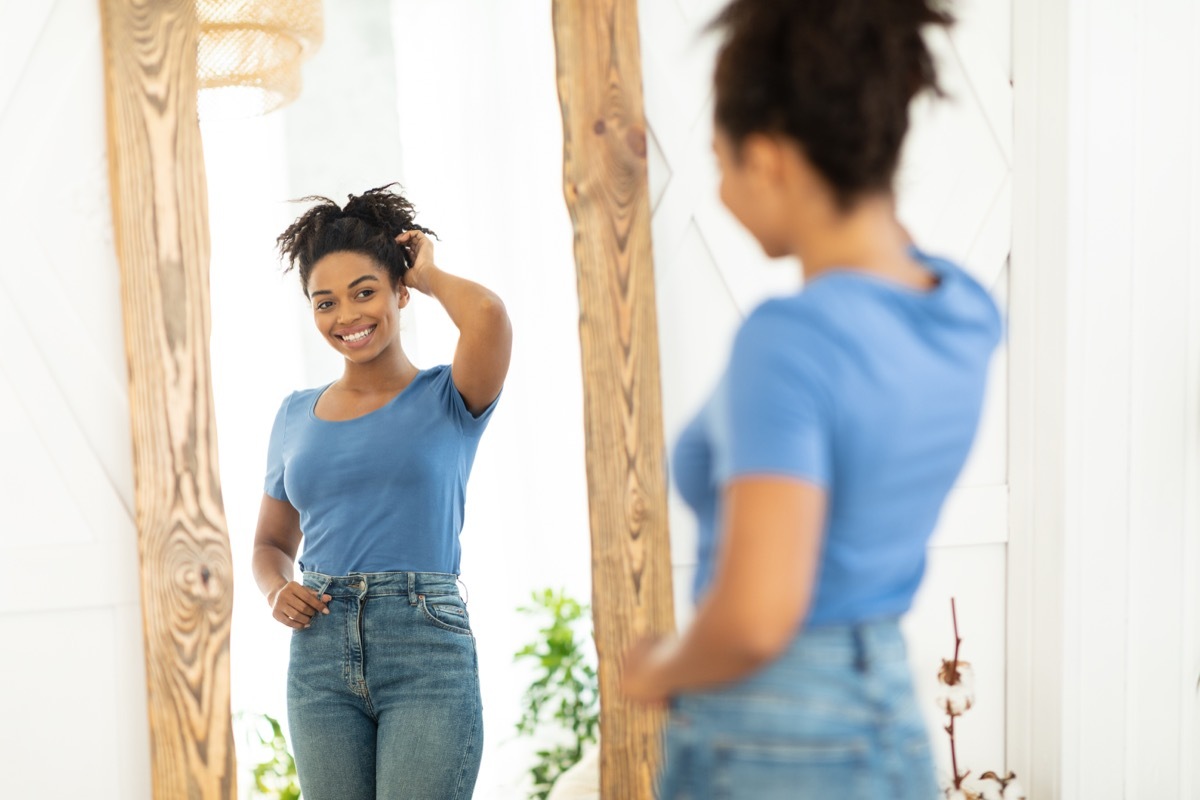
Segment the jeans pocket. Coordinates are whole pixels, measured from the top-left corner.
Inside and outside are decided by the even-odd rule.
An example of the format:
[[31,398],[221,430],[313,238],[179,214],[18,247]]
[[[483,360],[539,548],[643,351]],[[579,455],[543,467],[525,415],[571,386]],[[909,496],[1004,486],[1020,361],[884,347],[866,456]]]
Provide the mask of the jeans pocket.
[[720,800],[806,798],[819,800],[872,800],[869,781],[870,747],[865,740],[799,742],[791,740],[775,741],[737,741],[717,744],[714,749],[714,797]]
[[419,604],[425,620],[437,627],[461,635],[471,635],[470,626],[465,604],[460,597],[453,595],[430,597],[421,594]]

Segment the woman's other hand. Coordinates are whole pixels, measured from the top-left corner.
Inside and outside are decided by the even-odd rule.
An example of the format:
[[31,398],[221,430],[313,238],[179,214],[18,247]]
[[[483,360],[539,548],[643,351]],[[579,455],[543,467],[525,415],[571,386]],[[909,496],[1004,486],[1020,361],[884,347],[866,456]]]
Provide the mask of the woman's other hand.
[[662,671],[660,667],[665,663],[671,644],[670,640],[655,636],[648,636],[642,638],[626,651],[621,668],[621,690],[626,697],[636,702],[656,707],[664,707],[671,694],[662,679]]
[[316,592],[295,581],[289,581],[274,592],[268,594],[267,599],[272,608],[272,616],[284,625],[294,629],[308,628],[315,613],[329,614],[327,603],[332,597],[327,594],[318,596]]

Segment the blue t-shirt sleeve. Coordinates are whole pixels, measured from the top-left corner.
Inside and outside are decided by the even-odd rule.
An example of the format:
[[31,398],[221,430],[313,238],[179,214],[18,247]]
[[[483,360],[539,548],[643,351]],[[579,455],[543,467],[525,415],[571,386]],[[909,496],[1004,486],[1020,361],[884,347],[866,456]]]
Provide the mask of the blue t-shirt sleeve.
[[448,365],[441,368],[441,373],[435,377],[435,389],[441,399],[443,407],[453,418],[457,419],[465,433],[477,436],[481,435],[499,401],[499,394],[478,416],[473,415],[467,407],[462,396],[453,382],[452,375],[452,368]]
[[284,486],[284,470],[283,449],[286,436],[286,418],[291,399],[290,394],[282,403],[277,413],[272,429],[269,442],[264,492],[276,500],[289,501]]
[[825,339],[815,327],[798,322],[790,309],[768,304],[757,309],[744,323],[736,338],[727,375],[722,413],[728,432],[728,458],[719,477],[723,482],[738,476],[754,474],[787,475],[828,487],[830,479],[833,408],[828,375],[819,354]]

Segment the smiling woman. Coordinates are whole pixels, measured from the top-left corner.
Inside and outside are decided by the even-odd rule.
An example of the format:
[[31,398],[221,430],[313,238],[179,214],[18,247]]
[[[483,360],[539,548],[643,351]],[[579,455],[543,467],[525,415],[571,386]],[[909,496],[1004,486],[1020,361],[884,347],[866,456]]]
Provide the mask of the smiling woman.
[[[457,585],[466,486],[477,447],[502,388],[510,358],[512,330],[502,301],[481,285],[443,272],[434,264],[432,244],[407,200],[383,186],[352,197],[344,208],[322,197],[278,238],[280,252],[298,272],[318,331],[344,359],[343,377],[325,386],[293,393],[282,403],[273,428],[253,560],[255,577],[277,621],[293,630],[288,678],[289,720],[302,787],[307,798],[471,797],[482,753],[482,715],[474,637]],[[400,311],[408,304],[410,287],[439,301],[460,333],[453,364],[421,370],[410,361],[400,340]],[[301,580],[294,579],[292,564],[302,543]]]

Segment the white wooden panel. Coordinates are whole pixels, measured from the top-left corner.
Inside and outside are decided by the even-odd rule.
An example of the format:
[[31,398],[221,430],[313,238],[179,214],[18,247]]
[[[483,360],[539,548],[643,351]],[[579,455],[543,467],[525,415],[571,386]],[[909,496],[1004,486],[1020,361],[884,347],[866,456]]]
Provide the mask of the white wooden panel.
[[[728,285],[723,281],[710,252],[696,225],[691,224],[675,249],[656,261],[656,291],[658,296],[660,349],[673,357],[664,357],[660,369],[664,409],[665,433],[671,442],[696,412],[697,398],[702,398],[712,391],[727,363],[733,335],[742,319],[732,301]],[[696,354],[686,359],[678,356],[692,351]]]
[[[42,469],[16,475],[8,487],[15,511],[15,522],[34,530],[46,530],[50,539],[81,540],[90,530],[127,534],[131,531],[131,500],[126,493],[132,491],[128,416],[110,417],[106,427],[90,413],[100,445],[95,448],[81,428],[68,397],[83,405],[90,396],[85,387],[76,387],[79,393],[69,396],[54,378],[53,369],[39,349],[37,339],[7,300],[14,295],[3,293],[0,300],[0,334],[11,345],[0,368],[0,382],[7,382],[8,392],[0,387],[0,397],[5,396],[16,445],[28,448],[11,452],[8,469],[21,473],[24,463],[20,456],[28,451],[31,465]],[[87,335],[69,315],[63,314],[57,330]],[[59,358],[59,370],[68,375],[74,357],[65,354]],[[71,512],[72,504],[79,517],[54,519],[54,514]],[[104,462],[125,466],[128,472],[109,471]],[[128,403],[112,403],[112,411],[127,411]],[[107,370],[95,369],[111,382],[112,363]],[[62,525],[50,531],[50,524],[57,521]],[[18,546],[22,540],[18,538],[7,541]],[[94,370],[81,367],[78,371],[87,374]],[[40,514],[51,515],[39,524]],[[0,275],[0,288],[7,280]]]
[[[1136,106],[1133,206],[1134,246],[1132,301],[1133,320],[1131,390],[1129,535],[1136,544],[1129,552],[1129,683],[1126,701],[1129,786],[1141,796],[1182,796],[1181,774],[1198,753],[1181,749],[1180,731],[1188,700],[1195,704],[1194,678],[1185,667],[1183,644],[1190,633],[1183,628],[1184,573],[1181,568],[1185,539],[1199,534],[1184,527],[1187,494],[1198,490],[1185,484],[1188,460],[1196,457],[1194,447],[1180,435],[1188,414],[1197,412],[1196,400],[1187,396],[1188,374],[1199,366],[1186,360],[1189,310],[1183,288],[1200,268],[1200,244],[1183,236],[1200,212],[1200,199],[1189,194],[1189,182],[1179,166],[1200,157],[1196,108],[1179,102],[1181,88],[1186,96],[1200,78],[1192,71],[1193,32],[1185,23],[1196,18],[1177,0],[1153,0],[1140,4],[1136,18],[1138,88]],[[1169,76],[1190,76],[1177,82]]]
[[1200,661],[1197,648],[1197,421],[1200,417],[1197,252],[1200,203],[1196,145],[1200,132],[1200,64],[1191,43],[1200,32],[1200,6],[1165,1],[1133,5],[1108,0],[1094,3],[1019,3],[1018,87],[1025,86],[1017,119],[1026,120],[1018,150],[1019,254],[1013,253],[1023,298],[1037,297],[1034,341],[1023,324],[1019,351],[1031,359],[1014,412],[1014,551],[1014,598],[1020,600],[1010,645],[1022,651],[1011,686],[1026,706],[1013,713],[1030,721],[1011,741],[1020,763],[1030,765],[1034,796],[1050,798],[1197,797],[1197,696]]
[[62,501],[61,486],[64,476],[36,432],[29,426],[24,409],[6,375],[0,373],[0,455],[0,506],[6,510],[4,524],[0,531],[0,548],[7,550],[53,543],[87,542],[91,539],[90,525],[76,504]]
[[1013,0],[1013,81],[1018,90],[1014,96],[1014,214],[1009,345],[1014,355],[1010,367],[1010,516],[1013,521],[1008,553],[1009,603],[1008,761],[1037,800],[1055,800],[1066,737],[1063,731],[1064,641],[1069,631],[1061,608],[1076,587],[1064,584],[1067,557],[1063,519],[1066,502],[1063,441],[1067,432],[1065,339],[1072,320],[1067,312],[1072,294],[1066,290],[1068,216],[1066,165],[1069,148],[1064,132],[1068,98],[1067,61],[1064,43],[1068,17],[1065,2]]
[[133,478],[119,288],[108,201],[103,85],[98,6],[85,0],[0,5],[0,214],[7,250],[0,267],[0,459],[0,562],[6,577],[6,593],[0,601],[0,640],[8,645],[0,674],[0,797],[52,799],[86,795],[103,800],[137,800],[150,797],[149,754],[136,538],[132,517]]
[[[140,599],[140,583],[136,538],[130,524],[128,535],[108,541],[92,543],[66,543],[48,547],[0,548],[0,552],[9,566],[5,576],[6,597],[3,607],[7,614],[37,614],[45,612],[96,608],[120,605],[136,605]],[[59,581],[53,591],[46,591],[46,575],[73,576],[69,579]],[[48,637],[57,635],[51,627],[44,632]],[[141,645],[141,633],[139,629],[136,644]]]
[[5,2],[0,5],[0,16],[3,20],[0,30],[0,110],[5,107],[12,92],[20,81],[32,53],[39,42],[49,16],[54,7],[54,2],[29,3],[25,2]]
[[[1134,169],[1127,156],[1134,146],[1134,117],[1129,112],[1137,85],[1132,53],[1120,43],[1129,33],[1116,25],[1106,32],[1096,31],[1088,68],[1095,71],[1095,80],[1086,84],[1086,104],[1095,123],[1103,126],[1103,135],[1095,136],[1082,129],[1078,148],[1086,154],[1083,190],[1091,229],[1083,243],[1087,276],[1079,376],[1086,384],[1079,416],[1085,431],[1103,431],[1103,435],[1085,435],[1080,442],[1080,485],[1087,495],[1078,512],[1083,541],[1073,579],[1079,584],[1080,614],[1073,641],[1077,642],[1080,671],[1067,679],[1075,679],[1085,700],[1079,704],[1078,741],[1091,766],[1071,771],[1080,797],[1121,798],[1127,783],[1126,740],[1130,729],[1125,700],[1130,679],[1128,630],[1129,586],[1130,431],[1126,423],[1130,415],[1131,345],[1130,268],[1134,255],[1134,235],[1128,220]],[[1088,698],[1108,698],[1110,702],[1086,702]]]
[[141,636],[140,613],[135,605],[61,612],[0,615],[0,638],[22,657],[6,658],[3,671],[6,690],[0,693],[0,748],[0,788],[6,798],[36,798],[40,800],[66,800],[80,796],[121,798],[149,796],[149,750],[142,654],[124,646],[129,635]]
[[[927,38],[937,60],[947,98],[920,97],[913,104],[911,129],[896,182],[899,215],[917,242],[926,250],[959,259],[985,286],[992,286],[999,276],[1008,254],[1008,234],[1011,227],[1011,205],[1007,202],[1010,167],[1007,152],[1011,147],[1011,91],[1003,77],[990,71],[979,77],[967,74],[953,44],[959,36],[970,36],[968,28],[949,35],[939,32]],[[984,247],[972,253],[976,241],[999,242],[1000,247]],[[976,91],[976,78],[990,88],[985,94]],[[1005,127],[993,128],[993,121]]]
[[989,0],[968,0],[964,2],[956,2],[953,6],[954,12],[961,23],[959,27],[970,34],[969,45],[972,49],[978,48],[989,56],[1006,80],[1012,75],[1013,8],[1011,2],[989,2]]
[[[1188,408],[1183,427],[1183,440],[1188,446],[1184,477],[1186,487],[1184,531],[1191,533],[1185,537],[1180,576],[1184,594],[1181,638],[1184,642],[1183,681],[1185,710],[1182,716],[1181,735],[1182,764],[1180,773],[1181,797],[1200,800],[1200,758],[1187,757],[1200,751],[1200,536],[1196,535],[1200,528],[1200,463],[1200,369],[1186,368]],[[1193,270],[1188,279],[1188,320],[1186,365],[1200,364],[1200,285],[1195,270],[1200,261],[1200,159],[1193,148],[1191,152],[1190,200],[1192,211],[1188,239],[1190,246],[1189,258]],[[1200,48],[1191,48],[1192,60],[1186,74],[1192,76],[1190,92],[1183,92],[1184,101],[1191,107],[1190,128],[1193,141],[1200,136],[1200,67]],[[1193,8],[1191,34],[1193,40],[1200,40],[1200,10]]]
[[1006,485],[993,486],[958,486],[951,491],[944,505],[931,542],[933,547],[956,547],[989,544],[1004,544],[1008,538],[1008,493]]
[[1006,344],[1002,343],[995,353],[990,368],[989,382],[986,389],[981,417],[974,444],[958,480],[958,486],[1004,486],[1007,482],[1009,435],[1008,414],[1008,382],[1009,352]]

